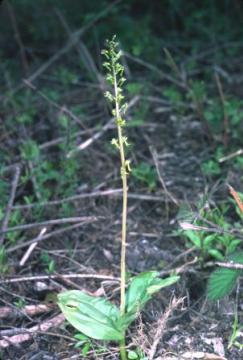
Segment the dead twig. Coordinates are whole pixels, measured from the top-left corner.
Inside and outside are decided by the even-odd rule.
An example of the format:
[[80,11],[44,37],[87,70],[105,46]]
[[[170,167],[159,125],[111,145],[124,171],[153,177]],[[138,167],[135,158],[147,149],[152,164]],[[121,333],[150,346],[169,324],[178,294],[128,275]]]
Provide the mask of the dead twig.
[[154,195],[146,194],[133,193],[129,193],[128,196],[129,199],[133,199],[142,201],[163,202],[165,201],[165,197],[163,196]]
[[[96,65],[92,58],[92,57],[89,51],[80,38],[80,41],[77,43],[75,45],[77,52],[87,71],[92,75],[94,75],[98,83],[100,84],[102,89],[104,88],[105,83],[104,79],[102,75],[98,70]],[[72,40],[73,34],[67,22],[59,8],[58,10],[56,7],[55,11],[63,27],[72,42]]]
[[[84,199],[97,197],[108,196],[116,196],[121,197],[122,195],[122,189],[117,188],[119,189],[111,189],[100,191],[96,191],[89,193],[87,193],[76,195],[71,196],[63,199],[50,201],[48,202],[44,202],[20,205],[13,206],[14,211],[15,210],[17,209],[22,210],[28,210],[33,208],[37,206],[49,206],[47,207],[59,205],[63,203],[66,203]],[[163,196],[147,194],[131,193],[129,193],[128,196],[129,199],[133,199],[141,201],[163,202],[165,201],[165,197]],[[181,203],[185,202],[182,200],[177,200]]]
[[18,166],[16,166],[15,170],[15,174],[13,179],[11,191],[4,218],[2,223],[1,232],[3,233],[0,237],[0,246],[3,244],[4,240],[4,232],[7,228],[10,216],[11,210],[12,210],[16,192],[18,184],[20,173],[20,167]]
[[23,43],[18,26],[17,21],[15,14],[15,13],[11,4],[8,0],[6,4],[7,5],[7,9],[10,17],[10,20],[12,24],[14,32],[14,36],[19,47],[21,60],[22,60],[23,68],[26,76],[28,75],[29,67],[27,58],[25,52],[25,48],[23,44]]
[[45,226],[46,227],[52,225],[58,225],[62,224],[71,223],[97,221],[98,219],[97,217],[93,216],[84,216],[82,217],[71,217],[67,218],[55,219],[45,221],[37,223],[24,224],[5,229],[6,230],[0,231],[0,234],[11,232],[27,230],[32,229],[37,227],[41,227]]
[[46,280],[59,279],[92,279],[105,280],[120,281],[120,279],[112,276],[107,275],[91,274],[80,274],[76,273],[74,274],[65,274],[45,275],[29,276],[25,276],[21,277],[21,276],[13,278],[6,278],[2,280],[0,280],[0,284],[7,284],[19,282],[36,281]]
[[232,186],[228,185],[228,187],[230,191],[230,193],[234,199],[237,204],[238,207],[243,214],[243,203],[238,193],[239,192],[236,192]]
[[26,252],[24,254],[20,261],[19,265],[20,267],[24,266],[26,262],[37,245],[39,240],[43,237],[47,229],[48,228],[42,228],[42,229],[39,234],[38,237],[38,241],[35,241],[37,242],[31,244],[28,248]]
[[52,318],[28,329],[25,329],[25,333],[18,334],[13,336],[9,336],[9,337],[5,336],[3,340],[0,340],[0,348],[6,348],[10,346],[11,345],[15,345],[15,346],[23,342],[30,340],[36,333],[40,332],[44,332],[44,333],[53,327],[58,327],[63,323],[65,319],[63,314],[58,314]]
[[18,209],[22,210],[27,209],[25,210],[30,209],[36,206],[50,206],[59,205],[65,203],[71,202],[82,199],[97,197],[104,196],[114,195],[118,193],[122,193],[122,189],[110,189],[106,190],[100,191],[95,191],[90,193],[86,193],[75,195],[59,200],[55,200],[47,202],[42,202],[38,203],[38,202],[30,204],[21,205],[17,205],[13,207],[14,210]]
[[160,167],[159,169],[158,157],[157,152],[151,146],[150,149],[153,159],[156,169],[160,182],[164,191],[165,195],[167,195],[167,197],[171,199],[171,200],[175,205],[179,206],[179,202],[178,201],[169,191],[161,174]]
[[131,53],[124,52],[124,56],[136,63],[141,65],[146,68],[152,71],[158,75],[161,79],[166,80],[174,84],[183,89],[185,89],[185,85],[181,82],[178,81],[166,73],[162,71],[155,66],[137,57],[130,54]]
[[156,329],[156,331],[153,337],[154,338],[153,343],[150,350],[149,355],[149,360],[153,360],[159,343],[164,333],[165,328],[169,317],[171,314],[184,300],[183,298],[178,298],[180,299],[173,298],[171,302],[165,312],[159,319],[157,322]]
[[36,197],[38,201],[41,201],[42,196],[40,191],[40,187],[36,178],[35,173],[34,165],[32,161],[27,161],[27,165],[29,169],[30,174],[30,178],[33,185],[33,189]]
[[65,232],[73,230],[85,225],[86,224],[90,223],[90,221],[87,221],[83,222],[76,224],[60,229],[56,230],[45,235],[40,238],[39,235],[33,239],[22,243],[6,249],[6,253],[10,253],[22,248],[23,248],[34,243],[38,242],[38,243],[53,236],[59,235]]
[[[0,307],[0,316],[1,320],[3,318],[27,315],[30,316],[38,315],[38,314],[50,311],[51,310],[52,310],[55,305],[51,304],[38,304],[36,305],[27,305],[21,308],[21,310],[20,312],[18,308],[14,309],[12,308],[14,307],[6,306]],[[0,335],[1,337],[1,333],[0,331]]]
[[236,269],[243,270],[243,264],[235,263],[234,263],[230,261],[228,262],[215,262],[215,264],[221,267],[232,269]]
[[[12,329],[4,330],[0,331],[0,337],[9,336],[20,334],[28,333],[28,329],[24,328],[10,328]],[[73,338],[69,336],[57,333],[55,333],[47,331],[37,331],[36,334],[43,334],[65,339],[69,341],[69,343],[74,341],[74,338]]]
[[220,164],[221,163],[222,163],[235,157],[239,156],[243,154],[243,149],[241,149],[237,150],[237,151],[226,156],[221,158],[218,160]]
[[[189,272],[194,269],[190,266],[198,262],[198,258],[196,256],[194,259],[183,264],[175,268],[166,269],[161,271],[160,270],[160,274],[161,278],[163,276],[174,274],[178,274],[182,273]],[[189,249],[191,253],[192,251],[190,250],[195,250],[195,247],[191,249]],[[175,262],[174,260],[173,265]],[[179,257],[180,256],[176,257],[179,258]],[[185,255],[185,252],[184,253]]]
[[220,79],[219,75],[216,72],[215,76],[216,82],[218,89],[220,97],[220,99],[223,111],[223,142],[225,147],[229,146],[228,145],[228,141],[229,125],[229,121],[228,116],[225,105],[225,98],[222,85]]
[[[31,83],[27,80],[23,80],[24,84],[35,92],[43,99],[49,104],[56,108],[58,110],[62,113],[67,115],[68,116],[78,124],[82,126],[83,128],[83,124],[80,118],[73,113],[72,111],[68,109],[64,106],[63,105],[59,105],[58,103],[51,99],[44,93],[42,91],[38,90],[36,86]],[[55,142],[55,140],[51,142],[48,143],[54,143],[54,145],[58,144],[60,142]],[[64,140],[63,136],[62,138],[58,138],[60,139]],[[79,133],[83,133],[83,130],[82,132]]]

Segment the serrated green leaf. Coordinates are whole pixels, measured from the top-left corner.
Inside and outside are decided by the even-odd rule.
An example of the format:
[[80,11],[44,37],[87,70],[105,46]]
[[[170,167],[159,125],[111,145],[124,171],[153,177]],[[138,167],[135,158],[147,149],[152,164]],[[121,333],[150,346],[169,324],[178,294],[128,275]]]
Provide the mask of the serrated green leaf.
[[[221,298],[230,293],[233,289],[239,276],[240,276],[243,270],[237,269],[223,268],[219,268],[212,273],[209,279],[207,289],[207,295],[210,300],[217,300]],[[231,254],[225,259],[225,261],[233,264],[243,264],[243,251],[239,251]]]
[[215,270],[211,275],[208,282],[207,291],[207,295],[210,300],[218,300],[222,298],[226,295],[230,293],[233,289],[236,283],[237,279],[240,274],[240,270],[224,268],[220,268],[220,269]]
[[110,340],[119,341],[123,339],[123,332],[122,321],[120,317],[120,313],[118,308],[107,300],[103,298],[90,296],[81,291],[75,290],[71,290],[58,295],[58,304],[67,320],[78,330],[87,336],[99,340]]

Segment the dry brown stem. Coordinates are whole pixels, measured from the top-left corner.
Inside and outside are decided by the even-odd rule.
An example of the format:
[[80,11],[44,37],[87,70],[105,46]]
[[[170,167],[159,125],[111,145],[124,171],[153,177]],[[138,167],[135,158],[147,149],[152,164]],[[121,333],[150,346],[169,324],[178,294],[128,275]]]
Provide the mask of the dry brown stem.
[[164,333],[167,322],[169,317],[174,310],[182,303],[184,299],[182,298],[178,298],[180,299],[173,298],[171,302],[165,312],[158,320],[156,326],[156,330],[154,335],[153,338],[154,339],[149,353],[149,360],[153,360],[159,343]]

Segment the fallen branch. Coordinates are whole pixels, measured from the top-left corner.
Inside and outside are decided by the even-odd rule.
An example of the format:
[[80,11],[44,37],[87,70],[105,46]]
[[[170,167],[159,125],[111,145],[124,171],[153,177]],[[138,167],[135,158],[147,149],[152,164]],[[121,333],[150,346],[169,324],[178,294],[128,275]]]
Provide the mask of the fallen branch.
[[20,261],[19,266],[24,266],[26,262],[29,258],[32,253],[36,247],[38,243],[42,238],[46,232],[47,228],[45,227],[43,227],[40,232],[38,236],[38,240],[30,245],[29,246],[27,250],[22,257]]
[[10,278],[2,280],[0,280],[0,284],[7,284],[19,282],[34,281],[46,280],[57,279],[76,279],[80,278],[85,279],[91,278],[92,279],[109,280],[116,281],[120,281],[120,279],[112,276],[107,275],[91,274],[78,274],[74,273],[76,274],[65,274],[45,275],[30,276]]
[[97,217],[91,216],[86,216],[82,217],[73,217],[58,219],[54,219],[41,222],[37,223],[33,223],[20,225],[5,229],[0,231],[0,234],[17,231],[21,231],[31,229],[36,227],[40,227],[52,225],[56,225],[69,223],[73,223],[91,221],[97,221]]
[[[27,305],[23,307],[20,309],[7,306],[0,307],[0,319],[8,317],[11,317],[23,315],[27,315],[32,316],[37,315],[44,312],[47,312],[53,309],[54,305],[52,304],[39,304],[35,305]],[[0,334],[1,336],[1,332]]]
[[34,208],[36,206],[52,206],[59,205],[65,203],[71,202],[82,199],[91,198],[96,197],[113,195],[118,193],[122,193],[122,189],[107,189],[109,190],[100,191],[96,191],[89,193],[85,193],[71,196],[63,199],[50,201],[48,202],[38,202],[30,204],[18,205],[14,206],[13,209],[18,210],[16,209],[22,210]]
[[156,151],[151,146],[150,149],[153,159],[159,179],[165,194],[171,201],[173,203],[178,206],[179,206],[179,202],[178,201],[173,195],[167,188],[166,184],[161,174],[158,159],[158,155]]
[[83,222],[69,226],[66,227],[61,229],[56,230],[40,237],[39,235],[33,239],[22,243],[7,249],[6,248],[6,253],[10,253],[15,251],[19,249],[30,245],[34,243],[38,242],[38,243],[53,236],[59,235],[65,232],[73,230],[82,226],[86,224],[90,223],[90,221],[85,221],[87,222]]
[[45,332],[49,330],[50,328],[54,327],[58,327],[63,323],[65,319],[63,314],[59,314],[51,319],[43,322],[39,324],[28,329],[25,329],[23,333],[12,336],[4,336],[4,337],[0,342],[0,348],[6,348],[10,346],[11,345],[15,345],[15,346],[23,342],[30,340],[36,333],[41,332]]
[[243,264],[238,263],[224,262],[215,262],[215,264],[221,267],[232,269],[241,270],[243,270]]

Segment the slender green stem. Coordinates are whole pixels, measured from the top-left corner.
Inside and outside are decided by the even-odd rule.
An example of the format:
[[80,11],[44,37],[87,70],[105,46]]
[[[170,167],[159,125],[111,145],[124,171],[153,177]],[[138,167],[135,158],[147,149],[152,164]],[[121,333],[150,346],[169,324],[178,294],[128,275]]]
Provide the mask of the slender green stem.
[[120,342],[119,346],[120,352],[120,356],[121,360],[127,360],[127,358],[125,346],[125,338],[121,341]]
[[127,211],[127,178],[126,163],[124,147],[123,138],[122,127],[119,123],[120,117],[121,119],[120,113],[118,97],[118,93],[117,80],[115,71],[113,71],[114,80],[115,102],[115,108],[117,124],[118,134],[119,149],[120,153],[121,165],[121,173],[123,193],[123,200],[122,223],[122,230],[121,253],[121,261],[120,265],[121,279],[120,304],[121,315],[124,315],[125,311],[125,286],[126,264],[125,262],[126,258],[126,233]]
[[[120,153],[121,165],[121,173],[123,193],[123,199],[122,222],[122,232],[121,251],[120,274],[121,278],[120,297],[120,311],[122,317],[125,313],[125,296],[126,278],[125,280],[126,272],[126,234],[127,212],[127,176],[126,163],[123,138],[122,127],[120,122],[121,118],[119,105],[118,92],[117,80],[115,70],[113,67],[114,84],[115,100],[115,112],[117,124],[118,136],[119,149]],[[124,333],[124,339],[120,343],[120,352],[121,360],[127,360],[126,354],[125,345],[125,331]]]
[[[121,165],[120,169],[122,182],[123,194],[122,219],[121,253],[120,268],[120,276],[121,280],[120,293],[120,313],[121,317],[124,317],[126,310],[125,296],[126,284],[126,249],[127,203],[128,192],[127,187],[127,178],[128,174],[131,170],[129,160],[126,160],[125,151],[125,146],[128,146],[127,138],[123,133],[123,128],[125,124],[125,120],[122,119],[122,115],[125,113],[126,105],[123,101],[124,97],[122,93],[122,86],[125,80],[123,76],[124,68],[119,61],[121,53],[118,49],[118,44],[115,40],[115,36],[108,43],[108,49],[103,51],[104,54],[107,61],[103,64],[108,72],[106,79],[113,86],[113,92],[106,91],[105,95],[112,104],[114,106],[112,112],[116,121],[118,138],[112,139],[111,143],[117,148],[119,149]],[[125,339],[126,333],[124,329],[123,338],[120,344],[120,354],[121,360],[127,360]]]

